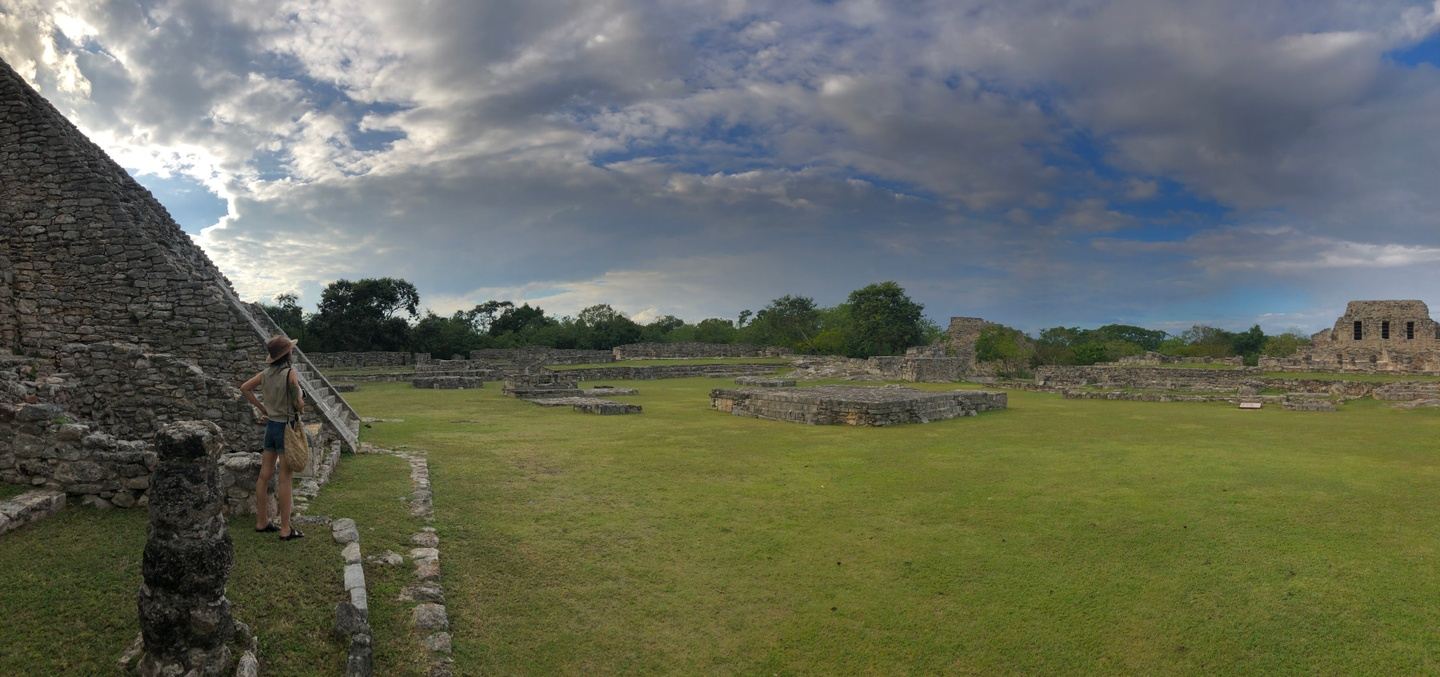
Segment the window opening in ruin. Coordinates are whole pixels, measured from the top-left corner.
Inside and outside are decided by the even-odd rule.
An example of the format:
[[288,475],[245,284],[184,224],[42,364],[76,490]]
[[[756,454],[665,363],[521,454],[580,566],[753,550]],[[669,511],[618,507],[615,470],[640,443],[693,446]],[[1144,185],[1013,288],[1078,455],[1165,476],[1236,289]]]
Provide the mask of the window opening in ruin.
[[1381,338],[1384,340],[1388,340],[1390,337],[1390,321],[1382,321],[1382,334]]
[[1415,323],[1412,321],[1406,323],[1406,340],[1414,340],[1415,336]]
[[1353,336],[1354,340],[1361,340],[1363,335],[1362,328],[1362,321],[1355,321],[1353,327]]

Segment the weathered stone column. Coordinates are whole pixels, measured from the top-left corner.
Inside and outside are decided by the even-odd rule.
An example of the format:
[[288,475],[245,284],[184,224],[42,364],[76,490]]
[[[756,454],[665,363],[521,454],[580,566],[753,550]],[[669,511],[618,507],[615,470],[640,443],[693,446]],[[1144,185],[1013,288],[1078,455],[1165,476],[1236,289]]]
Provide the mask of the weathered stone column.
[[224,496],[219,483],[218,462],[224,445],[219,428],[209,421],[186,421],[169,424],[156,437],[158,465],[150,481],[149,505],[150,527],[144,554],[138,604],[144,652],[138,668],[141,675],[233,675],[240,655],[234,644],[248,641],[248,630],[234,620],[224,591],[233,562],[233,546],[223,514]]

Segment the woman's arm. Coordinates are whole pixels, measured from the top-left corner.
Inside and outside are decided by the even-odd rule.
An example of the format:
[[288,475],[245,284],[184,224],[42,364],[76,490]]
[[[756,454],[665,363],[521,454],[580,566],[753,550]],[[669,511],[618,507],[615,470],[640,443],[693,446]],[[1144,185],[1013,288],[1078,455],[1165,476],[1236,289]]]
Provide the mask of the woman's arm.
[[296,411],[300,413],[304,413],[304,394],[299,383],[298,375],[293,368],[289,372],[288,379],[293,389],[295,395],[294,399]]
[[244,398],[255,407],[261,411],[265,411],[263,404],[254,394],[254,389],[260,385],[262,377],[262,373],[257,374],[239,386]]

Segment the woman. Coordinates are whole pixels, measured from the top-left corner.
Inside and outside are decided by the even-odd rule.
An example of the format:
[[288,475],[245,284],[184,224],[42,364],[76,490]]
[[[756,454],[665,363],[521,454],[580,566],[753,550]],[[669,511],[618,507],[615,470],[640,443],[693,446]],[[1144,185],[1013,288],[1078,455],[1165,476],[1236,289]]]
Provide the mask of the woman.
[[[257,532],[280,532],[280,540],[300,539],[305,535],[290,525],[292,503],[292,472],[286,463],[279,463],[280,475],[277,491],[280,526],[276,527],[268,516],[269,499],[268,486],[278,461],[284,453],[285,429],[291,418],[304,410],[303,394],[291,363],[291,355],[295,342],[283,336],[274,336],[266,344],[268,355],[267,368],[242,384],[240,388],[244,396],[251,404],[264,412],[266,420],[261,467],[255,490],[257,519],[255,528]],[[262,392],[263,402],[253,393],[258,386]]]

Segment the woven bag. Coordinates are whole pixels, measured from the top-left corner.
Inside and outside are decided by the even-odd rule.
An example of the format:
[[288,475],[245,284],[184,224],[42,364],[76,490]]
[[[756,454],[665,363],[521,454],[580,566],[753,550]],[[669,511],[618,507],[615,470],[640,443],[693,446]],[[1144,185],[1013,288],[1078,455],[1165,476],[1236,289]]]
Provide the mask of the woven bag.
[[307,437],[299,415],[297,412],[286,425],[284,437],[284,452],[283,457],[287,467],[294,473],[303,472],[309,463],[310,453]]

